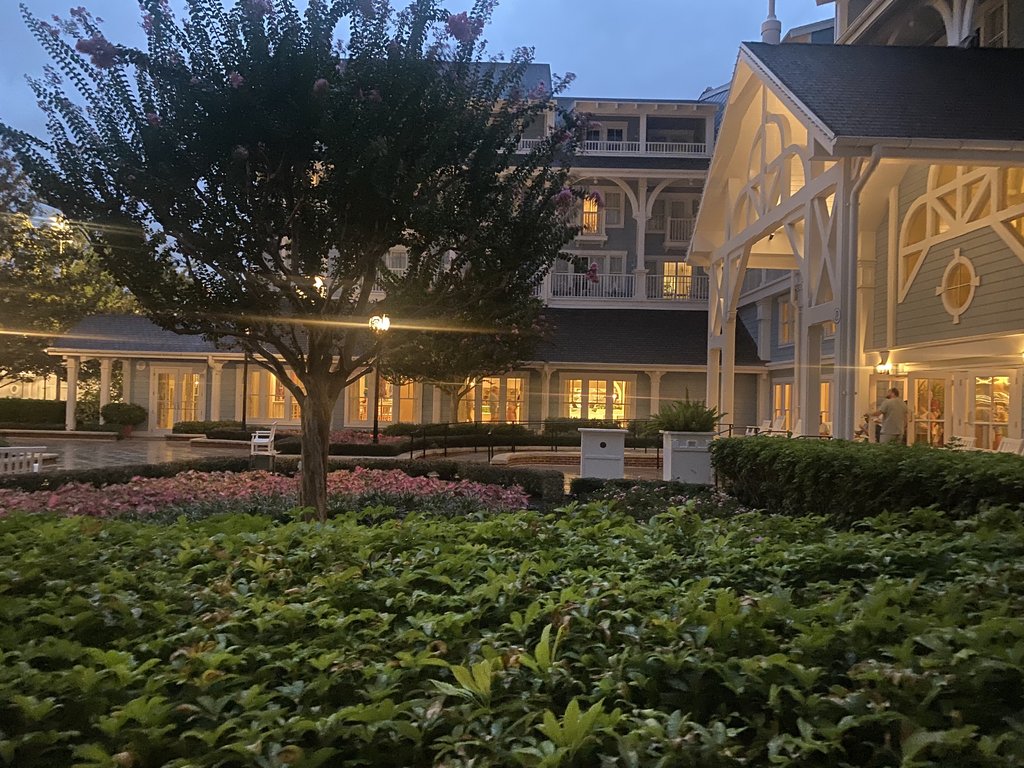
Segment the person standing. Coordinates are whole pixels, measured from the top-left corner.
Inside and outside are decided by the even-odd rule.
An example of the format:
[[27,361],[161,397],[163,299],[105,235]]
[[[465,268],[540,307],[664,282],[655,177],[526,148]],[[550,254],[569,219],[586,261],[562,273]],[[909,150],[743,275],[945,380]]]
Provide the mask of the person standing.
[[907,421],[908,411],[908,405],[902,400],[898,388],[891,388],[887,393],[886,398],[882,403],[875,415],[882,417],[880,443],[902,443]]

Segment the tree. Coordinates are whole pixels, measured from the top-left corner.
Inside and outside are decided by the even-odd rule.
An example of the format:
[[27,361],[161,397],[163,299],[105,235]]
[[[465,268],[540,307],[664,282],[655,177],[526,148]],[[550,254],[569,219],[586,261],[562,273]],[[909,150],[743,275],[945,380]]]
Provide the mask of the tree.
[[[387,310],[389,297],[375,303],[378,277],[394,286],[383,261],[390,248],[407,247],[411,264],[404,281],[417,282],[424,296],[446,296],[436,307],[466,306],[473,296],[503,297],[513,306],[540,278],[574,231],[564,216],[568,165],[580,137],[573,116],[526,155],[516,153],[525,130],[554,108],[553,92],[523,82],[532,52],[518,49],[507,66],[484,61],[480,35],[492,12],[493,0],[477,0],[471,11],[450,15],[437,0],[414,0],[405,10],[390,9],[387,0],[310,0],[302,15],[291,0],[239,0],[227,10],[216,0],[187,0],[185,17],[175,17],[165,0],[142,0],[146,50],[113,45],[103,35],[98,21],[81,7],[57,27],[22,10],[29,27],[51,56],[57,71],[33,86],[49,120],[47,142],[3,127],[32,178],[101,245],[104,263],[161,326],[244,348],[288,388],[301,406],[303,472],[300,502],[324,515],[330,415],[341,392],[372,363],[375,346],[366,325],[369,314]],[[335,31],[347,21],[349,44],[334,44]],[[77,95],[80,106],[64,91],[66,81]]]
[[83,235],[56,211],[41,205],[10,151],[0,145],[0,381],[7,379],[22,380],[58,371],[61,364],[44,352],[51,339],[88,314],[131,311],[133,304],[130,297],[102,268]]

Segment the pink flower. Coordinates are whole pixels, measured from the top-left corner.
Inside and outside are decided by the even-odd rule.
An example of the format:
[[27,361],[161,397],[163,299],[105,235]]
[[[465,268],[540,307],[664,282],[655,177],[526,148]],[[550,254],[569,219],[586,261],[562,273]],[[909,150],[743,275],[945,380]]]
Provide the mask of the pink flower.
[[567,187],[563,187],[553,198],[556,209],[564,211],[571,208],[575,205],[575,196],[572,190]]
[[75,47],[77,51],[89,56],[93,65],[100,68],[109,68],[116,64],[118,49],[101,35],[97,34],[87,38],[78,40]]
[[89,13],[86,8],[82,6],[78,6],[70,9],[70,15],[74,18],[83,21],[88,18]]
[[461,43],[468,43],[473,41],[482,31],[482,23],[477,19],[471,19],[465,11],[457,14],[450,14],[446,22],[447,31],[449,35]]
[[598,271],[599,267],[597,263],[591,263],[587,272],[587,277],[588,281],[596,283],[599,282]]
[[591,200],[595,202],[599,208],[604,207],[605,202],[602,194],[599,190],[595,190],[588,193],[587,197]]
[[232,71],[228,76],[228,83],[232,88],[239,89],[245,82],[245,78],[241,74],[236,71]]
[[145,114],[145,118],[149,126],[154,127],[159,127],[162,122],[160,115],[154,112],[148,112]]
[[324,78],[318,78],[313,85],[313,93],[317,96],[323,96],[330,90],[330,82]]

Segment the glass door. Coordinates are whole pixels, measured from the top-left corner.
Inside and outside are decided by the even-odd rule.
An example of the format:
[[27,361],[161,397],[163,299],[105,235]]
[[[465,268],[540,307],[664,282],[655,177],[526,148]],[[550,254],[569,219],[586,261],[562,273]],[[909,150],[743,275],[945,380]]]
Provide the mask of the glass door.
[[974,397],[972,417],[977,449],[996,450],[1002,439],[1007,436],[1010,406],[1010,376],[1006,375],[974,376]]
[[926,378],[914,379],[912,387],[913,401],[911,405],[911,417],[913,422],[911,432],[914,444],[923,444],[938,447],[944,445],[946,437],[947,389],[946,378]]
[[189,369],[171,368],[154,368],[150,396],[151,409],[155,411],[152,415],[153,430],[170,431],[177,422],[203,420],[205,413],[204,392],[203,388],[204,378],[202,374]]

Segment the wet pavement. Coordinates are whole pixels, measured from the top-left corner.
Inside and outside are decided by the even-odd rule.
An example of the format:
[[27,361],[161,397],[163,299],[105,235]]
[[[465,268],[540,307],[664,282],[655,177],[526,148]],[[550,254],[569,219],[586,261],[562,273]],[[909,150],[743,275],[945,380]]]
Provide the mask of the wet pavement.
[[13,446],[45,446],[47,454],[56,454],[56,460],[44,462],[43,471],[91,469],[140,464],[153,464],[221,456],[247,456],[246,446],[240,449],[216,447],[196,448],[186,441],[173,441],[161,438],[134,437],[120,441],[69,439],[13,436],[6,439]]

